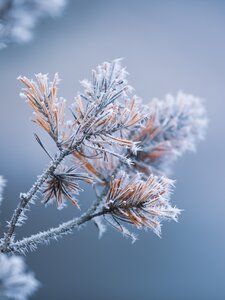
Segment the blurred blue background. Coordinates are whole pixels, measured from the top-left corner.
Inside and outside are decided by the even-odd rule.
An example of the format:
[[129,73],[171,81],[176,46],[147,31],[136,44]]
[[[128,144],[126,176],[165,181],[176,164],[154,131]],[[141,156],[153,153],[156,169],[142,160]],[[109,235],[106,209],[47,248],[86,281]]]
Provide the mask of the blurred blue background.
[[[8,180],[3,208],[3,224],[11,214],[18,201],[19,192],[26,191],[48,162],[47,157],[33,138],[33,132],[40,132],[29,120],[31,112],[19,97],[21,85],[15,80],[20,74],[30,77],[39,72],[53,74],[58,71],[61,78],[60,93],[71,103],[76,92],[80,89],[79,80],[90,76],[90,70],[103,61],[123,57],[130,75],[129,80],[136,90],[136,94],[143,98],[146,103],[154,97],[162,98],[167,92],[175,93],[179,90],[205,98],[210,121],[205,141],[198,145],[196,154],[188,153],[176,162],[172,176],[177,182],[172,202],[184,210],[177,224],[172,222],[164,224],[162,239],[157,238],[152,232],[140,232],[139,241],[133,245],[110,227],[107,232],[100,241],[95,226],[91,222],[82,229],[58,242],[52,242],[49,247],[40,246],[37,252],[27,254],[28,264],[42,283],[42,287],[32,299],[77,300],[144,300],[148,299],[159,300],[200,300],[225,300],[225,194],[224,190],[225,150],[224,130],[225,126],[225,1],[135,1],[127,0],[101,1],[80,0],[70,1],[60,18],[43,20],[36,29],[33,41],[25,45],[14,45],[0,51],[0,146],[0,171]],[[18,237],[44,229],[77,215],[77,210],[70,205],[62,211],[57,211],[54,205],[46,208],[38,200],[36,205],[32,207],[27,225],[18,230]],[[90,189],[81,195],[80,202],[82,209],[86,208],[94,197]],[[53,153],[54,148],[47,137],[41,136]]]

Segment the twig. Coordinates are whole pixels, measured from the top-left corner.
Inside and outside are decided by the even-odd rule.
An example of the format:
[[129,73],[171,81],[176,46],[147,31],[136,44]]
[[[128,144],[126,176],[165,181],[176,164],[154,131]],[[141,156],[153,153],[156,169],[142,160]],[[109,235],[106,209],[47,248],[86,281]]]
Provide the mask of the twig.
[[[5,253],[12,252],[25,252],[28,248],[32,250],[36,249],[38,244],[47,244],[50,240],[54,239],[56,240],[66,234],[72,233],[72,230],[89,221],[98,216],[104,215],[110,212],[108,209],[104,208],[100,211],[96,212],[97,209],[100,205],[102,200],[107,194],[109,189],[109,185],[108,183],[104,188],[101,193],[93,203],[92,205],[84,214],[77,218],[74,218],[68,221],[63,223],[56,227],[30,236],[22,239],[14,243],[8,244],[0,248],[1,252]],[[113,178],[117,173],[121,166],[121,162],[119,162],[117,166],[114,170],[112,174]],[[109,183],[110,178],[106,181]]]
[[8,225],[8,229],[6,234],[5,235],[3,245],[0,249],[2,252],[9,246],[17,224],[22,212],[27,205],[30,200],[31,200],[41,187],[48,177],[51,174],[55,171],[58,166],[62,161],[70,152],[69,150],[64,150],[59,153],[59,154],[50,164],[48,168],[43,172],[41,176],[39,176],[37,180],[31,188],[27,193],[22,193],[20,196],[20,202],[17,207],[13,214],[13,215]]
[[88,211],[78,218],[74,218],[69,221],[65,222],[54,228],[52,228],[43,232],[40,232],[29,237],[24,238],[18,241],[13,243],[1,252],[10,253],[18,252],[23,253],[24,253],[29,250],[28,249],[32,251],[36,249],[38,244],[48,244],[50,240],[56,240],[61,237],[62,237],[67,234],[72,233],[72,230],[89,221],[96,217],[104,215],[111,212],[110,211],[109,209],[104,208],[100,211],[95,213],[93,213],[97,204],[97,200],[93,205]]

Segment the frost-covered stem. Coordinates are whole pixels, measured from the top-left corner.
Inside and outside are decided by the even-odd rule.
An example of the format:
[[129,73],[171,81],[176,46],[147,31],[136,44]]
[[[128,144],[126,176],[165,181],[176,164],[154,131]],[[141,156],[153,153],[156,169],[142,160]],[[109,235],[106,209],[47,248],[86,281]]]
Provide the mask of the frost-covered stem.
[[8,225],[8,229],[6,234],[5,235],[3,245],[0,250],[2,250],[6,249],[10,244],[12,236],[14,232],[20,216],[24,209],[27,205],[30,200],[31,200],[41,187],[48,177],[51,174],[55,171],[58,166],[62,161],[70,152],[70,151],[66,149],[67,150],[62,150],[56,158],[51,162],[49,166],[38,178],[31,188],[27,193],[21,193],[20,198],[20,202],[15,210],[11,219]]
[[[62,150],[58,156],[53,160],[49,166],[37,180],[31,188],[27,193],[22,193],[20,196],[21,201],[16,209],[8,226],[8,230],[1,244],[0,251],[4,253],[17,251],[11,247],[18,247],[19,250],[24,248],[24,244],[28,241],[28,246],[32,245],[34,248],[36,244],[46,242],[51,239],[56,239],[68,233],[80,225],[98,216],[100,216],[108,212],[104,209],[99,212],[96,212],[97,208],[101,205],[102,199],[106,196],[109,189],[109,183],[111,178],[106,179],[106,185],[101,194],[89,209],[82,215],[78,218],[75,218],[62,224],[57,227],[31,236],[23,239],[14,243],[11,243],[11,239],[13,234],[15,230],[16,225],[22,212],[28,203],[38,191],[42,185],[46,180],[50,174],[55,171],[57,167],[62,161],[70,152],[70,150]],[[120,169],[122,163],[120,161],[117,166],[114,170],[111,176],[114,177]],[[80,140],[77,144],[81,143]]]
[[104,215],[111,212],[110,211],[110,210],[105,208],[101,209],[101,211],[94,213],[92,213],[93,210],[96,203],[94,203],[94,204],[88,211],[78,218],[75,218],[69,221],[65,222],[54,228],[49,229],[49,230],[32,235],[30,237],[24,238],[18,241],[13,243],[1,252],[9,253],[7,252],[15,253],[13,252],[18,252],[23,253],[29,250],[29,249],[32,250],[36,249],[38,244],[45,244],[49,243],[52,239],[56,240],[61,237],[62,237],[67,234],[72,233],[72,230],[89,221],[96,217]]
[[[74,218],[68,221],[63,223],[56,227],[30,236],[22,239],[14,243],[8,244],[7,247],[2,247],[1,252],[5,253],[12,252],[23,252],[29,249],[31,250],[36,249],[38,244],[44,244],[49,242],[53,239],[57,240],[59,238],[67,234],[72,233],[72,230],[89,221],[96,217],[104,215],[111,212],[109,209],[103,208],[100,211],[96,212],[97,209],[101,203],[103,198],[106,196],[109,189],[109,184],[107,184],[100,195],[97,198],[88,210],[78,218]],[[115,176],[121,166],[120,162],[113,172],[112,176]]]

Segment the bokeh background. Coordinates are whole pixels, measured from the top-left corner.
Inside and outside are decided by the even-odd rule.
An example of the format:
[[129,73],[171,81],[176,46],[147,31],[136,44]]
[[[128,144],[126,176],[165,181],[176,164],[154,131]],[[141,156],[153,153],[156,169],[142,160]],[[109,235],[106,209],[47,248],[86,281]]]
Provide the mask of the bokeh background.
[[[25,45],[12,45],[0,52],[0,171],[8,180],[3,208],[2,225],[11,214],[18,201],[18,193],[28,189],[36,177],[48,163],[48,159],[34,139],[33,132],[41,133],[29,120],[31,112],[19,97],[21,85],[15,80],[20,74],[30,77],[39,72],[53,74],[58,71],[61,78],[60,93],[71,103],[79,87],[79,80],[90,76],[90,70],[103,61],[109,61],[115,58],[124,57],[124,62],[130,74],[129,81],[135,88],[137,94],[147,102],[154,97],[162,98],[168,92],[175,94],[179,90],[205,98],[210,122],[208,128],[206,140],[198,145],[196,154],[188,153],[175,163],[172,178],[177,180],[172,202],[184,210],[177,224],[172,222],[163,225],[162,240],[150,232],[140,232],[139,239],[134,245],[110,227],[107,232],[100,241],[97,231],[92,223],[57,242],[52,242],[50,246],[40,246],[36,252],[27,254],[27,262],[42,283],[42,287],[32,299],[77,300],[144,300],[148,299],[159,300],[200,300],[225,300],[225,194],[224,190],[225,150],[224,128],[225,124],[225,1],[143,1],[70,0],[61,18],[43,20],[36,29],[33,41]],[[18,231],[18,236],[26,235],[52,226],[77,215],[77,210],[70,205],[62,211],[57,211],[54,205],[46,208],[38,201],[29,214],[28,224]],[[81,195],[80,202],[82,209],[86,208],[94,197],[90,189]],[[42,135],[46,145],[54,153],[55,149],[46,136]]]

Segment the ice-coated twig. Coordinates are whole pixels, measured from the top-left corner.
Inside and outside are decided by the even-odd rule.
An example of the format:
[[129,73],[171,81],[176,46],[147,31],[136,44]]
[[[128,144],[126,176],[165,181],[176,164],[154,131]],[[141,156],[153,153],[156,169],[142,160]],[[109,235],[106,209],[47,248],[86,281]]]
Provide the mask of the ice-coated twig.
[[77,228],[81,225],[99,216],[101,216],[107,213],[110,213],[106,210],[101,210],[101,211],[91,214],[89,210],[81,216],[82,217],[72,219],[72,220],[65,222],[54,228],[51,228],[45,231],[35,234],[16,242],[11,243],[9,247],[7,248],[5,252],[17,252],[24,253],[29,250],[36,250],[38,244],[47,244],[52,240],[56,240],[70,233],[73,233],[73,229]]
[[8,229],[6,234],[5,234],[3,246],[1,247],[0,248],[2,249],[7,248],[7,247],[10,243],[10,242],[15,230],[15,228],[21,215],[28,203],[28,202],[32,200],[32,199],[39,190],[50,174],[52,174],[65,157],[69,154],[68,150],[64,150],[51,162],[49,166],[37,180],[31,188],[27,193],[22,193],[20,196],[20,201],[17,207],[14,212],[12,217],[8,225]]
[[[85,223],[90,220],[100,217],[109,212],[106,209],[98,211],[99,212],[95,213],[97,209],[100,205],[104,198],[107,194],[109,190],[109,185],[106,185],[104,189],[102,190],[101,195],[97,196],[97,198],[88,210],[78,218],[73,218],[73,219],[63,223],[58,226],[31,236],[23,239],[19,241],[10,243],[7,247],[0,247],[2,253],[14,252],[19,252],[23,253],[29,249],[34,250],[36,249],[38,244],[48,244],[49,241],[53,239],[57,240],[58,238],[62,237],[67,234],[72,233],[74,229]],[[121,165],[119,164],[114,171],[113,176],[118,172]],[[4,241],[5,240],[0,240],[0,246]]]

